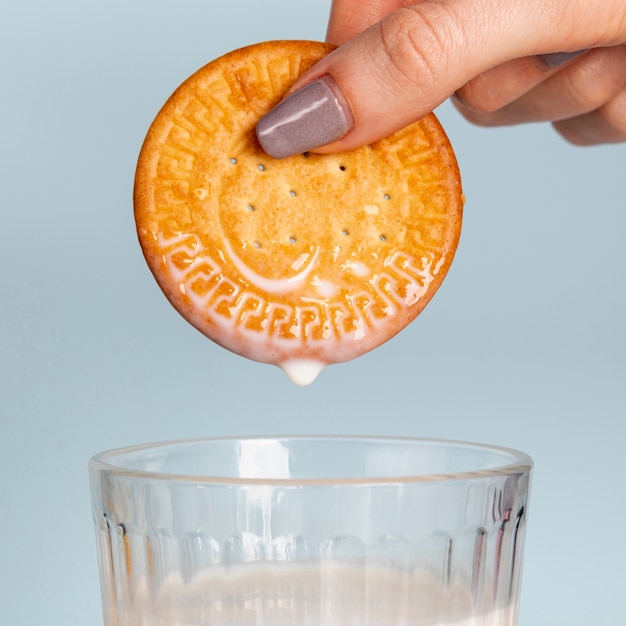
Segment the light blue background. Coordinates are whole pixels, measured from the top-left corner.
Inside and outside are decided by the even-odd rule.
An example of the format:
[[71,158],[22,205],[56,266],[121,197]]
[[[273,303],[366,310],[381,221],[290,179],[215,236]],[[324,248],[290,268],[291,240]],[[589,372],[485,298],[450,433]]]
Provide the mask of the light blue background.
[[329,0],[227,0],[44,1],[22,0],[0,8],[0,542],[0,622],[9,626],[93,626],[102,623],[86,472],[87,458],[101,449],[154,440],[228,434],[320,432],[419,435],[484,441],[521,448],[535,457],[536,465],[526,556],[521,626],[615,626],[626,622],[624,418],[626,401],[624,261],[626,145],[583,149],[566,145],[547,125],[488,131],[471,127],[447,104],[438,110],[457,151],[468,199],[462,240],[454,265],[442,289],[416,322],[384,347],[354,362],[330,368],[309,388],[295,388],[278,369],[247,362],[206,341],[169,307],[147,270],[135,238],[131,194],[135,160],[149,122],[175,86],[202,64],[231,49],[268,38],[324,38]]

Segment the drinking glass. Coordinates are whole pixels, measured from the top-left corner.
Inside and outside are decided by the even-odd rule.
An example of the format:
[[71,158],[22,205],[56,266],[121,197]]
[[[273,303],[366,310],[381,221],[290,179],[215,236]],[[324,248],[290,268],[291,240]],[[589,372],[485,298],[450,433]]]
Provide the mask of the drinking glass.
[[532,461],[525,453],[501,447],[471,443],[411,438],[309,436],[204,439],[143,445],[100,453],[90,460],[90,479],[105,626],[497,626],[516,626],[528,495]]

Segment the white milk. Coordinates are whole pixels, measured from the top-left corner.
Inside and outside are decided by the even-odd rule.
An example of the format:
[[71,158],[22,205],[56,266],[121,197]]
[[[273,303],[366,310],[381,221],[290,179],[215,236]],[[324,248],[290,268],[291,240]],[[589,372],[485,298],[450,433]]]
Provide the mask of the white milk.
[[157,591],[144,586],[122,594],[125,607],[118,611],[112,606],[107,626],[512,626],[517,625],[517,609],[513,606],[481,610],[464,585],[443,587],[422,573],[392,568],[362,568],[334,565],[310,567],[294,564],[281,564],[272,566],[239,566],[228,569],[221,567],[188,583],[174,578],[163,581]]
[[[220,250],[207,249],[198,235],[184,234],[169,238],[156,235],[165,270],[169,273],[165,288],[168,296],[185,318],[209,338],[237,354],[254,360],[279,366],[293,382],[299,385],[310,385],[326,365],[348,361],[373,349],[389,339],[408,323],[410,309],[420,302],[439,273],[445,259],[428,251],[418,258],[394,250],[370,266],[361,261],[347,260],[340,267],[346,278],[333,280],[323,277],[335,264],[336,253],[318,247],[295,258],[291,265],[292,275],[282,278],[267,278],[247,265],[236,253],[235,248],[225,239]],[[351,285],[345,297],[335,299],[336,293],[347,286]],[[237,270],[234,277],[225,269],[232,266]],[[294,296],[285,301],[280,296],[288,293]],[[351,284],[355,277],[357,286]]]

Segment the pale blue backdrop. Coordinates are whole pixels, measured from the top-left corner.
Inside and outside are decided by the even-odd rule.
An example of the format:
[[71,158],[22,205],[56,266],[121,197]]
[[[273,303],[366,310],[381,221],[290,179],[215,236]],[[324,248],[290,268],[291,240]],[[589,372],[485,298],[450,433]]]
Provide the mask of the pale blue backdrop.
[[199,66],[230,49],[269,38],[323,38],[330,0],[187,0],[19,1],[0,8],[0,578],[0,622],[9,626],[96,626],[102,622],[85,464],[92,453],[115,446],[162,439],[229,434],[328,432],[415,435],[477,440],[522,448],[536,459],[523,592],[521,626],[615,626],[626,622],[625,438],[625,322],[626,145],[585,149],[568,146],[547,126],[491,130],[472,128],[447,104],[438,110],[458,153],[468,199],[461,246],[445,285],[419,319],[386,346],[355,362],[329,368],[310,389],[293,387],[279,370],[240,359],[203,339],[169,307],[147,271],[135,237],[130,198],[135,160],[148,123],[176,85]]

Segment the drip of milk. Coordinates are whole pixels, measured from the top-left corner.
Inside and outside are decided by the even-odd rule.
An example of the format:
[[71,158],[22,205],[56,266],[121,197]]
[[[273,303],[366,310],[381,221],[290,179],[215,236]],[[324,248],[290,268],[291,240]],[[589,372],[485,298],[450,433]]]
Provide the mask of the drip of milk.
[[291,359],[281,362],[279,366],[293,383],[300,386],[307,386],[313,382],[324,368],[326,364],[320,361],[309,359]]

